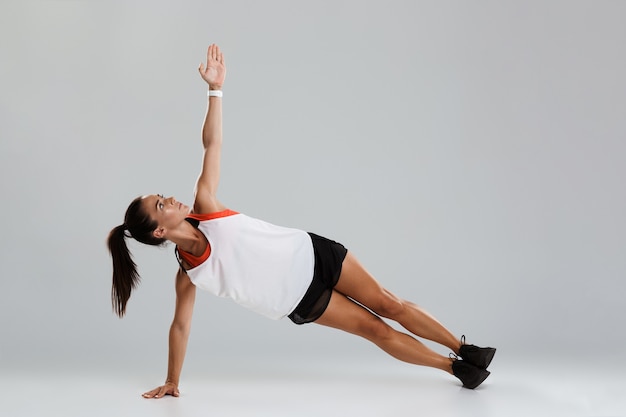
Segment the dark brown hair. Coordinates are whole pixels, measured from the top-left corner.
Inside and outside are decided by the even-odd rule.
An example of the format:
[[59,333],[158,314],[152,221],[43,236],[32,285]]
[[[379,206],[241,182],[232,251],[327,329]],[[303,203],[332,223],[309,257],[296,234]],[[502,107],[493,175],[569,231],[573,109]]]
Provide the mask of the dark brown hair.
[[121,318],[125,315],[126,306],[131,294],[132,290],[138,286],[140,279],[136,265],[125,241],[126,237],[131,237],[144,244],[159,246],[165,243],[166,239],[154,237],[153,232],[158,226],[157,222],[153,220],[143,208],[142,203],[142,197],[137,197],[130,204],[126,212],[124,223],[112,229],[107,239],[108,248],[112,257],[113,265],[112,287],[111,298],[114,312]]

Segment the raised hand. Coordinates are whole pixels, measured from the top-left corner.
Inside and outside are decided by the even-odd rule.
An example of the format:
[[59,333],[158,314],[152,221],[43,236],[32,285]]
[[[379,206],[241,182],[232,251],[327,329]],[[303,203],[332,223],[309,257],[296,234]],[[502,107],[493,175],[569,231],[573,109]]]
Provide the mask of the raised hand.
[[224,58],[222,53],[216,44],[211,44],[208,48],[206,65],[202,62],[198,68],[202,78],[208,83],[211,89],[221,89],[223,83],[225,78],[226,71]]
[[179,391],[177,386],[170,382],[168,382],[164,385],[156,388],[141,395],[145,398],[153,398],[157,399],[162,397],[166,395],[170,395],[175,397],[179,397]]

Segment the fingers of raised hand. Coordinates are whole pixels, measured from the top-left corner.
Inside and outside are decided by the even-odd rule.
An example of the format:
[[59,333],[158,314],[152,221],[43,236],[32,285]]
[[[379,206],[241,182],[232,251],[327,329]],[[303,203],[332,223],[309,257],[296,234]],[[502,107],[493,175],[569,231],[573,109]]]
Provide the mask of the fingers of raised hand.
[[215,45],[215,60],[221,63],[223,63],[223,54],[220,49],[219,46]]
[[216,56],[218,52],[218,48],[217,45],[213,44],[211,44],[208,49],[207,58],[207,62],[211,61],[216,60]]
[[207,56],[207,63],[211,61],[216,61],[222,63],[224,62],[223,55],[218,45],[214,44],[212,44],[208,47]]

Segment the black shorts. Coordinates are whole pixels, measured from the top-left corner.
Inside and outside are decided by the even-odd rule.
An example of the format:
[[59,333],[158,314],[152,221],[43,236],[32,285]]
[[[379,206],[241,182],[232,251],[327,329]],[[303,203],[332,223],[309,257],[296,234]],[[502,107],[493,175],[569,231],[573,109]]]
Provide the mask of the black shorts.
[[313,279],[303,298],[293,311],[288,317],[296,324],[303,324],[315,321],[321,316],[329,304],[333,289],[337,283],[341,273],[343,260],[345,259],[348,250],[341,244],[313,233],[309,233],[313,245],[315,262]]

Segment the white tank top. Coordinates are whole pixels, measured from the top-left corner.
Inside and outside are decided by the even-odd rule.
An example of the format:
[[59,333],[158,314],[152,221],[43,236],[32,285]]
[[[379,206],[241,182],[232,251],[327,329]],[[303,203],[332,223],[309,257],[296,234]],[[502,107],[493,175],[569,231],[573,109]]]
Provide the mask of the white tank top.
[[[230,210],[204,215],[189,215],[199,221],[198,229],[206,236],[209,243],[208,256],[198,265],[186,272],[196,287],[206,290],[215,295],[230,298],[242,306],[273,319],[280,319],[291,313],[302,299],[312,280],[314,269],[314,253],[310,235],[301,230],[277,226]],[[190,254],[182,253],[181,257],[187,259]]]

